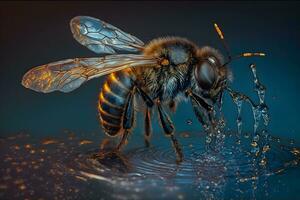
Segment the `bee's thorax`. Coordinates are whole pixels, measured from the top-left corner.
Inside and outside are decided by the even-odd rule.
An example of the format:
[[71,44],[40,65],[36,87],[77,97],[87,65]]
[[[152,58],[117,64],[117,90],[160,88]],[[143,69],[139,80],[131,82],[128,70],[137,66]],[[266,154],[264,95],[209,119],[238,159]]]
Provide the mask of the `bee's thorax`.
[[[191,42],[185,39],[176,37],[169,37],[152,40],[144,49],[144,54],[148,56],[153,56],[164,61],[164,62],[156,67],[148,68],[150,67],[142,67],[137,70],[137,76],[141,86],[144,88],[153,99],[157,98],[163,102],[173,100],[189,86],[191,73],[193,66],[196,54],[197,46]],[[169,62],[165,62],[166,58]],[[167,63],[167,65],[163,64]]]

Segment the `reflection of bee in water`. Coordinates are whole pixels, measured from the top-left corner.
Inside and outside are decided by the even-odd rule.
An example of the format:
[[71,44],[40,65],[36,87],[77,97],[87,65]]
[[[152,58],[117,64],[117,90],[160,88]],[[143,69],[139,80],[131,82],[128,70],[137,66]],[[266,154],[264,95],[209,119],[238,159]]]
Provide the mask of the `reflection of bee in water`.
[[[178,161],[182,161],[182,152],[174,134],[174,127],[165,109],[165,105],[174,110],[180,100],[186,98],[190,99],[197,117],[203,125],[207,125],[205,114],[212,110],[214,104],[221,100],[223,91],[230,76],[227,64],[232,60],[219,27],[215,24],[216,31],[223,42],[228,54],[228,61],[224,62],[222,55],[215,49],[210,47],[198,47],[187,39],[176,37],[170,37],[155,39],[146,45],[136,37],[126,33],[115,27],[100,20],[90,17],[80,16],[72,19],[70,23],[73,36],[78,42],[97,53],[115,54],[101,57],[68,59],[36,67],[32,69],[24,75],[22,83],[25,87],[40,92],[48,93],[56,90],[64,92],[69,92],[77,88],[88,80],[108,74],[109,75],[99,95],[99,102],[98,107],[101,125],[108,136],[121,136],[121,140],[117,147],[118,151],[125,144],[130,130],[133,126],[135,111],[135,97],[139,95],[145,103],[145,140],[148,145],[151,132],[150,117],[153,106],[157,107],[160,121],[165,134],[170,137],[177,155]],[[244,53],[236,57],[263,56],[263,53]],[[139,52],[139,54],[116,54],[116,50]]]

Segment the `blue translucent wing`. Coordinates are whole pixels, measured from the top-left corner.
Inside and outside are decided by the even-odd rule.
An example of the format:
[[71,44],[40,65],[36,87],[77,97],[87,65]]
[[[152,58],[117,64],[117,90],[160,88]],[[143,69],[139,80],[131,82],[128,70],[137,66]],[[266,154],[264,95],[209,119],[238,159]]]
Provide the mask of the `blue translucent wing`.
[[137,52],[143,49],[144,43],[136,37],[124,32],[116,27],[113,26],[105,22],[95,18],[87,16],[77,16],[71,20],[70,24],[71,30],[75,39],[81,44],[85,46],[91,50],[97,53],[105,53],[114,54],[116,50],[120,50],[132,52]]
[[143,55],[126,54],[122,55],[110,55],[98,58],[82,58],[68,59],[56,62],[51,63],[33,68],[26,73],[23,77],[22,81],[22,85],[25,87],[33,90],[39,92],[47,93],[55,91],[70,92],[77,88],[87,81],[92,79],[98,77],[117,71],[125,69],[130,67],[149,66],[153,66],[157,65],[157,60],[152,58],[147,58]]

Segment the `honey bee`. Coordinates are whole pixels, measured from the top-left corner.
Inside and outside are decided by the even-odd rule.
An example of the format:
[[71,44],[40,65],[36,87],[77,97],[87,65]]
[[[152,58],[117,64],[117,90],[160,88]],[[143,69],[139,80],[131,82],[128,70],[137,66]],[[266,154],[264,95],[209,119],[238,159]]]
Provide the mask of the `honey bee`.
[[[227,64],[235,58],[230,56],[223,34],[218,25],[214,24],[217,32],[228,54],[228,61],[225,62],[223,55],[216,49],[208,46],[200,47],[186,39],[178,37],[167,37],[155,39],[146,44],[134,36],[124,32],[118,28],[96,18],[85,16],[77,16],[70,21],[70,28],[75,39],[81,44],[98,54],[111,54],[101,57],[68,59],[36,67],[27,72],[22,79],[22,86],[38,92],[48,93],[53,91],[70,92],[79,87],[84,83],[92,79],[108,75],[99,95],[98,107],[100,123],[105,133],[112,137],[120,135],[121,139],[115,150],[119,150],[125,145],[130,132],[134,125],[137,102],[134,98],[142,100],[145,107],[144,111],[145,131],[145,142],[148,146],[151,134],[151,116],[153,108],[156,107],[163,131],[170,139],[175,150],[178,162],[182,161],[183,155],[181,148],[174,134],[174,126],[165,108],[175,109],[177,104],[184,99],[190,99],[196,116],[202,124],[207,126],[206,114],[213,109],[214,104],[222,99],[222,93],[231,75]],[[236,57],[264,56],[264,53],[243,53]],[[116,51],[134,52],[136,54],[116,54]]]

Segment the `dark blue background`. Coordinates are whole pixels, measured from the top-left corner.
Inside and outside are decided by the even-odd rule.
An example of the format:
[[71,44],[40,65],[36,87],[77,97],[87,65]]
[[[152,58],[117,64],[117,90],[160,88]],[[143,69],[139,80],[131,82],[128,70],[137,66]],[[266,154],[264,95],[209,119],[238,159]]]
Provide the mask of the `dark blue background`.
[[[1,17],[0,24],[1,71],[0,84],[1,93],[0,104],[0,134],[4,136],[23,130],[29,130],[32,134],[45,135],[55,135],[64,129],[70,129],[76,132],[101,132],[98,122],[96,108],[99,90],[104,78],[93,80],[71,93],[66,94],[57,92],[49,94],[42,94],[26,89],[20,84],[23,74],[32,67],[67,58],[82,57],[93,57],[97,55],[80,45],[73,39],[69,26],[69,22],[72,17],[79,15],[89,15],[106,21],[136,36],[145,42],[157,37],[170,35],[186,37],[200,46],[208,45],[221,49],[223,48],[213,28],[213,22],[218,22],[225,34],[226,39],[234,53],[245,51],[263,51],[267,53],[267,58],[248,58],[235,61],[231,66],[234,76],[233,87],[251,96],[256,97],[253,91],[252,77],[248,65],[252,62],[257,63],[258,73],[262,81],[267,86],[267,103],[270,107],[271,121],[269,128],[271,134],[300,140],[299,114],[300,110],[299,82],[300,66],[299,56],[300,14],[300,3],[295,2],[211,2],[59,2],[1,3],[0,12]],[[195,119],[189,104],[184,103],[179,106],[177,113],[172,116],[178,131],[202,129]],[[226,98],[225,111],[228,127],[235,128],[236,109],[230,99]],[[253,119],[249,107],[245,108],[243,112],[245,130],[252,131]],[[195,122],[190,126],[185,123],[189,117]],[[139,135],[142,126],[139,124],[135,132]],[[159,130],[155,124],[155,131]]]

